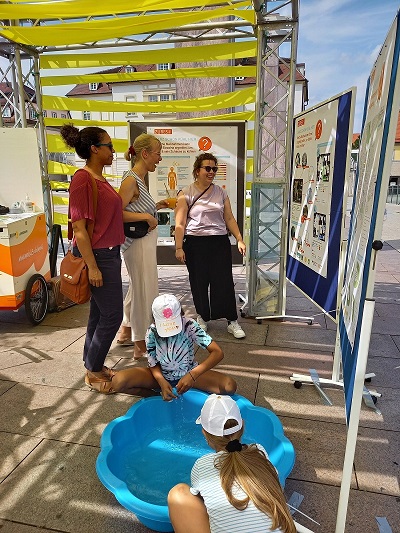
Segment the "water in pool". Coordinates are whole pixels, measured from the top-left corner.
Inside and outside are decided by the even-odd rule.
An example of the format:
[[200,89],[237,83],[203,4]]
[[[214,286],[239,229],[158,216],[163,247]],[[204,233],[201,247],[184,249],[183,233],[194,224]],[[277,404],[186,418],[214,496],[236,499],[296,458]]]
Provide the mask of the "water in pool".
[[171,436],[171,426],[160,428],[150,434],[146,440],[147,447],[124,450],[124,479],[129,490],[138,498],[149,503],[160,505],[166,505],[168,492],[176,484],[182,482],[190,483],[190,471],[197,458],[213,451],[207,445],[199,426],[194,426],[193,421],[178,423],[174,428],[174,434]]

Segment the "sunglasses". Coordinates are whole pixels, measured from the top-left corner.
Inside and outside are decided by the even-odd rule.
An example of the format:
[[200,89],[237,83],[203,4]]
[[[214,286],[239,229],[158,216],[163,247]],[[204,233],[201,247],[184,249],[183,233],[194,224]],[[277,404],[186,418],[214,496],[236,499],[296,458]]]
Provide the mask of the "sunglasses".
[[218,169],[218,166],[212,166],[214,167],[208,166],[201,166],[203,167],[199,167],[205,169],[207,173],[208,172],[212,172],[211,171],[215,173],[217,173]]
[[98,143],[93,145],[97,147],[104,146],[106,146],[110,148],[111,151],[113,148],[113,144],[111,143]]

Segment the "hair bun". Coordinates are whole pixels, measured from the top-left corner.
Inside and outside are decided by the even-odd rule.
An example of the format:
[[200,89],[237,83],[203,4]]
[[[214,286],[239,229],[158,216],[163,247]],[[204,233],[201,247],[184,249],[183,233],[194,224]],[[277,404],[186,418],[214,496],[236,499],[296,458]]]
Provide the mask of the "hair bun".
[[128,151],[131,156],[135,156],[136,154],[135,148],[132,146],[134,145],[130,146]]

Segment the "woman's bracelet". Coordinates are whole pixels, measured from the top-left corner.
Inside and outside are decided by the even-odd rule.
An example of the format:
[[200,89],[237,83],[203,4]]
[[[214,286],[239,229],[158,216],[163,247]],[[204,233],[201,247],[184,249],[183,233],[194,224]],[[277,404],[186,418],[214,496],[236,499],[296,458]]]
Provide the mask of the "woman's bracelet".
[[189,372],[188,372],[194,382],[197,380],[193,377],[193,376],[190,370]]

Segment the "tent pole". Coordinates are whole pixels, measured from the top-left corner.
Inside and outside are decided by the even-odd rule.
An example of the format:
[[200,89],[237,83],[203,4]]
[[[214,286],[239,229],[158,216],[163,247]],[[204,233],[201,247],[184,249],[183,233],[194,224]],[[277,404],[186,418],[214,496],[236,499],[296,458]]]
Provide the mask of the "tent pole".
[[49,176],[47,170],[47,165],[48,155],[46,143],[46,132],[43,115],[42,92],[39,70],[39,58],[36,53],[33,57],[33,72],[35,87],[37,108],[38,122],[39,138],[41,155],[40,159],[42,179],[42,183],[44,200],[44,211],[46,215],[46,219],[48,228],[48,232],[50,235],[53,224],[53,215],[51,190]]
[[[27,127],[26,111],[25,102],[25,95],[23,79],[22,72],[21,60],[20,51],[16,45],[14,55],[15,59],[15,63],[17,74],[18,97],[19,101],[20,118],[22,127],[25,128]],[[17,21],[12,25],[17,25],[18,21]]]

